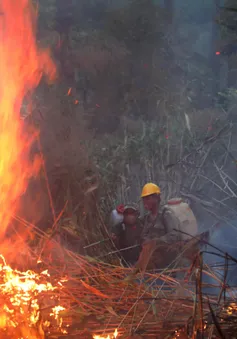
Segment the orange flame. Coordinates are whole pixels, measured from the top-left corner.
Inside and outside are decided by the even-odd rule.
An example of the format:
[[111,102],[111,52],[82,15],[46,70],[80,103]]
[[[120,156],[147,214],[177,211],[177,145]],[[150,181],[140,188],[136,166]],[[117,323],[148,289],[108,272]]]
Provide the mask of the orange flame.
[[27,186],[27,182],[32,175],[36,174],[38,167],[31,163],[29,159],[29,151],[35,136],[28,137],[23,134],[23,122],[20,118],[20,111],[24,97],[38,85],[43,74],[46,74],[51,81],[55,77],[56,71],[47,51],[39,49],[36,44],[35,32],[36,12],[33,8],[28,0],[2,0],[0,4],[0,110],[0,222],[1,228],[0,237],[3,238],[11,217],[16,212],[17,206],[16,202],[20,195],[23,194]]
[[99,335],[93,335],[93,339],[116,339],[118,336],[118,332],[116,328],[114,332],[112,335],[108,335],[107,337],[103,337]]
[[[5,338],[6,333],[5,331],[12,333],[12,338],[19,338],[19,333],[24,334],[24,338],[44,338],[36,331],[32,335],[32,329],[40,321],[40,307],[38,299],[42,293],[48,293],[62,289],[63,286],[60,280],[56,286],[54,286],[47,281],[50,277],[50,276],[47,270],[38,274],[30,270],[23,272],[13,269],[7,265],[3,256],[0,256],[2,263],[0,263],[0,286],[1,294],[0,296],[1,302],[0,321],[0,338]],[[50,316],[57,320],[60,329],[62,325],[62,318],[59,316],[61,311],[65,310],[65,308],[59,305],[51,308]],[[50,324],[50,322],[45,322],[44,327],[47,328]],[[47,296],[46,300],[51,298]],[[1,336],[2,331],[4,336]]]
[[[20,111],[24,97],[30,93],[39,83],[44,73],[52,81],[56,74],[55,67],[49,56],[48,51],[39,49],[36,43],[35,33],[36,13],[29,0],[1,0],[0,5],[0,156],[0,223],[1,227],[0,236],[0,244],[2,245],[5,233],[12,215],[17,212],[17,199],[23,194],[27,187],[28,180],[37,173],[41,164],[36,160],[30,161],[30,149],[36,135],[28,136],[23,131],[23,121],[20,116]],[[38,274],[32,271],[21,272],[13,269],[5,263],[5,259],[1,254],[0,259],[0,300],[1,304],[0,317],[0,338],[25,338],[38,339],[44,337],[43,326],[48,327],[51,323],[47,321],[38,328],[42,313],[41,307],[43,302],[38,299],[44,293],[51,293],[63,287],[61,281],[55,286],[48,282],[49,276],[47,270]],[[65,308],[55,304],[55,300],[53,300],[54,305],[50,304],[45,307],[51,311],[48,317],[54,318],[61,327],[62,320],[59,313]]]

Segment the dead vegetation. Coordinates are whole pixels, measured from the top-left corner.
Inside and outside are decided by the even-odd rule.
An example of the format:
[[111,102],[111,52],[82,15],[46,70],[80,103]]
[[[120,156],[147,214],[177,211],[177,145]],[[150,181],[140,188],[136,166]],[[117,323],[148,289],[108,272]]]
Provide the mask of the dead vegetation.
[[[39,246],[34,248],[30,255],[34,262],[39,261],[31,268],[36,272],[40,273],[47,269],[50,275],[50,280],[56,287],[57,281],[61,281],[59,290],[44,292],[43,307],[40,311],[40,332],[35,328],[35,338],[42,338],[42,330],[48,338],[92,338],[96,334],[105,337],[112,334],[117,329],[119,338],[126,338],[136,336],[143,338],[188,338],[201,335],[205,338],[219,338],[231,337],[235,334],[237,317],[236,294],[236,288],[228,283],[227,276],[237,262],[235,258],[221,252],[210,246],[196,256],[190,267],[181,267],[177,264],[184,254],[185,248],[181,251],[173,262],[163,270],[152,272],[147,272],[143,275],[134,275],[132,270],[104,263],[99,259],[78,255],[68,250],[45,234],[35,228],[34,233],[41,241]],[[51,321],[48,311],[55,303],[60,303],[60,308],[58,322]],[[203,254],[208,250],[214,253],[216,259],[214,265],[206,264]],[[225,259],[224,265],[215,266],[221,256]],[[206,282],[206,277],[212,278],[210,282]],[[46,320],[50,321],[50,326],[45,325]],[[30,267],[25,259],[26,268]],[[189,250],[188,244],[185,250]],[[217,289],[219,293],[214,293]]]
[[[226,282],[227,271],[237,262],[226,255],[226,264],[221,267],[223,275],[222,279],[212,266],[205,263],[200,253],[191,267],[179,268],[176,260],[162,272],[147,272],[144,276],[130,277],[131,271],[120,266],[117,251],[109,237],[106,217],[116,203],[139,200],[140,189],[146,181],[155,181],[161,186],[163,202],[174,196],[181,196],[189,201],[199,221],[200,230],[214,231],[218,221],[233,227],[236,216],[236,118],[229,113],[235,111],[235,105],[229,111],[217,108],[199,110],[194,107],[193,98],[200,100],[191,82],[187,82],[183,72],[177,76],[181,89],[171,91],[164,79],[168,73],[159,70],[161,63],[153,64],[155,57],[148,65],[154,72],[147,88],[137,86],[153,71],[146,69],[147,65],[136,59],[136,67],[142,74],[137,83],[135,78],[125,87],[131,71],[131,52],[114,38],[102,36],[96,32],[89,34],[81,34],[75,40],[67,67],[71,77],[69,83],[57,84],[46,92],[43,86],[39,90],[32,117],[33,121],[41,131],[40,142],[37,147],[37,152],[43,152],[46,166],[41,178],[43,193],[36,206],[46,201],[45,196],[50,197],[41,227],[32,226],[36,221],[34,208],[23,225],[33,232],[32,248],[37,248],[32,255],[36,261],[41,253],[44,268],[49,268],[55,279],[65,275],[68,281],[60,297],[66,310],[62,315],[68,338],[91,338],[94,333],[105,336],[113,333],[117,327],[120,337],[186,338],[202,336],[208,338],[215,337],[226,338],[236,331],[236,290]],[[211,287],[219,288],[219,296],[204,293],[203,289],[208,287],[202,276],[209,276],[215,281]],[[47,334],[48,338],[59,337],[57,326]],[[94,129],[88,127],[93,119],[100,132],[95,138]],[[185,279],[177,277],[180,272],[185,272]],[[149,105],[143,106],[149,93]],[[49,229],[49,233],[41,233],[44,227]],[[125,68],[125,75],[117,76]],[[20,214],[17,220],[23,224]],[[105,120],[108,128],[103,129]]]

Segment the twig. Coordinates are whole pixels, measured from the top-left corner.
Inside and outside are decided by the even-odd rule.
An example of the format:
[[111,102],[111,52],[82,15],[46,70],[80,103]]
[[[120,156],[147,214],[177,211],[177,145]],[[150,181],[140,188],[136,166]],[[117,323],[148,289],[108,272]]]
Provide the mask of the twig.
[[110,240],[110,238],[106,238],[108,239],[103,239],[94,243],[88,245],[83,247],[83,249],[85,249],[89,248],[93,246],[95,246],[99,244],[103,243]]
[[201,174],[199,174],[199,176],[205,179],[210,182],[220,190],[227,195],[228,195],[228,197],[232,198],[233,196],[229,194],[219,185],[214,181],[211,179]]
[[184,191],[181,191],[181,195],[190,199],[201,204],[202,205],[206,206],[207,207],[212,207],[215,205],[211,202],[206,201],[202,199],[201,199],[198,197],[192,194],[188,194],[183,192]]
[[210,210],[205,207],[203,208],[209,213],[216,217],[217,220],[222,221],[226,224],[230,225],[232,227],[236,230],[237,229],[236,225],[233,224],[226,219],[227,218],[220,217],[214,212]]
[[209,137],[205,140],[197,147],[193,148],[193,150],[187,154],[187,155],[182,158],[181,158],[175,163],[166,165],[166,169],[170,168],[171,167],[175,166],[183,161],[183,159],[189,156],[195,152],[196,153],[197,153],[207,144],[216,141],[216,139],[220,137],[229,126],[229,124],[227,124],[222,128],[214,135],[210,137]]
[[201,334],[202,338],[203,339],[204,339],[204,327],[203,312],[203,308],[202,291],[202,276],[203,262],[202,253],[200,253],[199,256],[199,265],[197,277],[197,285],[199,301],[199,313],[200,321],[199,330]]
[[[225,269],[224,274],[223,281],[220,293],[219,294],[217,305],[219,306],[223,292],[224,292],[224,304],[225,306],[226,298],[226,280],[228,272],[228,259],[226,255],[225,258]],[[208,339],[211,339],[212,337],[213,331],[214,329],[214,325],[212,325],[209,332]]]
[[110,255],[120,253],[121,251],[125,251],[129,249],[135,248],[140,246],[139,243],[138,245],[134,245],[129,247],[120,249],[115,251],[109,252],[109,253],[98,256],[97,259],[100,258]]
[[208,299],[208,304],[212,318],[218,333],[219,334],[221,339],[226,339],[226,338],[223,333],[219,324],[217,320],[214,312]]
[[224,163],[223,166],[225,166],[227,161],[227,157],[228,157],[230,153],[230,149],[229,151],[232,139],[232,133],[230,132],[228,143],[228,144],[227,148],[225,145],[227,151],[225,155]]
[[[218,172],[224,184],[224,189],[227,188],[230,192],[232,195],[232,197],[237,198],[236,194],[235,194],[231,188],[229,186],[226,180],[225,179],[225,178],[222,172],[218,167],[214,161],[214,165]],[[236,186],[236,183],[235,184]]]
[[[213,245],[204,239],[202,239],[201,242],[202,242],[208,245],[227,256],[232,260],[237,263],[237,259],[233,257],[227,253],[223,251],[217,247]],[[200,241],[201,240],[198,237],[190,235],[190,234],[180,230],[174,229],[174,231],[182,233]],[[204,252],[206,251],[201,251]]]
[[200,166],[198,169],[196,174],[194,178],[192,184],[191,182],[190,190],[192,190],[195,183],[201,170],[202,169],[209,154],[212,148],[215,144],[216,141],[214,141],[209,147],[206,153]]

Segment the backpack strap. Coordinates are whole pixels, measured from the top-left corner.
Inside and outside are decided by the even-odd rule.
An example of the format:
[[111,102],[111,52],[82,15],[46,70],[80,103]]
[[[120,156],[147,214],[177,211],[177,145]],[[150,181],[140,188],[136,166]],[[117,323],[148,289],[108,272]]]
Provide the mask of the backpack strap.
[[165,234],[166,234],[170,231],[169,230],[166,223],[165,218],[165,214],[167,211],[168,210],[164,207],[161,212],[161,217],[162,223],[164,227]]

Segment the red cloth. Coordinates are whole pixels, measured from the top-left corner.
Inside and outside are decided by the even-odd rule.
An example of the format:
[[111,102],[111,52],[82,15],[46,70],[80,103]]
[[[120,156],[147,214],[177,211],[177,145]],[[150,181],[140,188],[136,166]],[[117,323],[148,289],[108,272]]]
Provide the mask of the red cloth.
[[124,212],[124,207],[126,207],[122,204],[121,204],[117,206],[116,209],[118,213],[123,214]]

